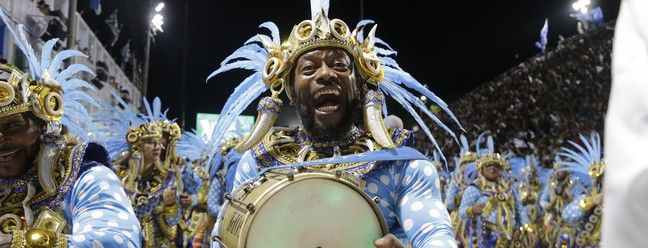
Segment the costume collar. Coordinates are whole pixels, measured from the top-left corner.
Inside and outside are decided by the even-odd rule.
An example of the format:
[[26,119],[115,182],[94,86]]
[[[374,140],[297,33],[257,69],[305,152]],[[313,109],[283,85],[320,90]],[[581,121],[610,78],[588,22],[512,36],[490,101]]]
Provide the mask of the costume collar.
[[301,129],[297,132],[295,142],[298,143],[301,147],[305,146],[309,146],[312,150],[317,151],[332,151],[336,147],[343,147],[348,146],[352,144],[359,138],[366,134],[356,127],[354,125],[351,130],[347,132],[344,138],[339,140],[333,141],[320,142],[311,137],[305,130]]

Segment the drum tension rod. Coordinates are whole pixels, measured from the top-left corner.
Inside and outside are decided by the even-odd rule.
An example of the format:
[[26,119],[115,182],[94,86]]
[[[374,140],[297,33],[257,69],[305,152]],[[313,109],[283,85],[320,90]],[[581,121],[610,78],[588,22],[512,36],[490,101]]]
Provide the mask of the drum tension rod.
[[247,203],[243,201],[233,197],[232,196],[230,193],[225,193],[224,198],[232,202],[236,202],[240,204],[245,205],[245,207],[250,213],[254,213],[255,212],[255,208],[254,204],[250,203]]

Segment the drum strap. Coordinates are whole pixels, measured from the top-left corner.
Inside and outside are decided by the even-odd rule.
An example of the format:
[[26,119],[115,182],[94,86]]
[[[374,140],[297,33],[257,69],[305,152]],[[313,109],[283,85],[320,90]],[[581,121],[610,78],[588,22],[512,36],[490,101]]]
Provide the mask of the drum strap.
[[352,163],[358,162],[381,161],[410,160],[428,160],[428,158],[417,150],[411,147],[404,146],[399,148],[381,150],[369,152],[340,156],[308,161],[287,165],[282,165],[265,168],[259,174],[263,174],[269,170],[284,168],[294,168],[317,165],[329,164]]

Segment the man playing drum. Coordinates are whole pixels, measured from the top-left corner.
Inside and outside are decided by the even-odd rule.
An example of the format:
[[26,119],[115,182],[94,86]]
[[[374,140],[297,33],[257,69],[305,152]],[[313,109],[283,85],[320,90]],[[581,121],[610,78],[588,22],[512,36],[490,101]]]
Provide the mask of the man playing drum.
[[[375,25],[364,39],[362,27],[373,23],[364,20],[353,33],[344,22],[338,19],[330,20],[327,16],[328,3],[318,4],[312,2],[313,18],[294,27],[288,39],[280,44],[276,26],[271,21],[261,25],[273,31],[272,36],[260,35],[253,38],[221,64],[223,66],[208,77],[236,68],[254,69],[255,73],[239,85],[223,108],[212,137],[222,137],[236,116],[263,91],[270,89],[273,96],[263,98],[258,105],[259,115],[254,129],[235,149],[245,152],[237,168],[231,202],[244,202],[235,195],[247,195],[274,177],[263,174],[273,169],[282,169],[298,173],[307,170],[344,173],[360,179],[361,191],[376,202],[379,217],[384,219],[388,231],[369,240],[368,246],[387,247],[456,247],[449,216],[440,194],[440,181],[434,165],[412,147],[412,133],[406,129],[385,127],[382,105],[385,101],[383,92],[392,97],[413,115],[433,143],[438,147],[428,128],[412,105],[416,106],[429,117],[436,119],[423,102],[401,86],[406,86],[436,102],[451,118],[456,119],[444,102],[399,67],[389,55],[396,53],[375,36]],[[296,107],[302,126],[293,128],[272,127],[283,105],[279,95],[285,90],[291,105]],[[241,237],[239,217],[227,217],[226,202],[214,228],[214,238],[222,244],[221,237],[234,228],[236,237]],[[247,203],[247,217],[265,211],[260,207]],[[296,213],[300,208],[317,208],[318,204],[306,204],[285,207]],[[321,234],[336,240],[344,231],[329,229],[330,233]],[[278,229],[290,227],[287,218],[285,223],[271,223]],[[439,120],[438,124],[454,137],[454,133]],[[362,229],[364,223],[354,223],[351,228]],[[351,203],[341,202],[349,209],[355,208]],[[242,246],[255,247],[249,243],[243,242]],[[314,220],[301,218],[300,223]],[[305,225],[317,225],[325,223],[314,222]],[[276,243],[268,238],[268,246]],[[285,241],[295,247],[301,246]],[[284,214],[285,210],[273,213]],[[383,45],[377,50],[375,45]],[[338,228],[345,228],[343,223]]]

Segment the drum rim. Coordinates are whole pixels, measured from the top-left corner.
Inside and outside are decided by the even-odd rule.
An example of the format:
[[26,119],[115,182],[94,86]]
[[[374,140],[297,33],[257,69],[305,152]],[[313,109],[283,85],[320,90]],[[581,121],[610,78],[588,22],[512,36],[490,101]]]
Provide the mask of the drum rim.
[[[241,228],[239,232],[240,234],[234,243],[239,247],[246,247],[248,240],[248,232],[252,225],[254,218],[266,202],[279,191],[291,184],[300,181],[311,179],[326,179],[339,182],[351,188],[363,198],[372,209],[380,227],[382,235],[387,235],[389,231],[385,218],[376,202],[361,188],[345,177],[349,175],[356,178],[349,173],[345,172],[335,172],[311,169],[307,169],[300,172],[293,172],[293,180],[288,180],[288,177],[281,179],[269,188],[253,202],[256,210],[252,213],[249,211],[245,214]],[[225,238],[223,234],[223,229],[225,217],[229,215],[229,211],[236,211],[230,200],[226,200],[221,208],[223,212],[222,219],[219,223],[218,228],[219,234],[222,242],[226,244],[231,243],[229,239]],[[235,189],[236,194],[232,195],[232,199],[251,193],[241,189],[246,184],[242,184],[239,188]],[[263,180],[267,180],[265,173],[250,181],[253,184]],[[282,174],[276,173],[277,177]],[[356,180],[362,180],[357,177]],[[236,235],[227,235],[231,237]]]

